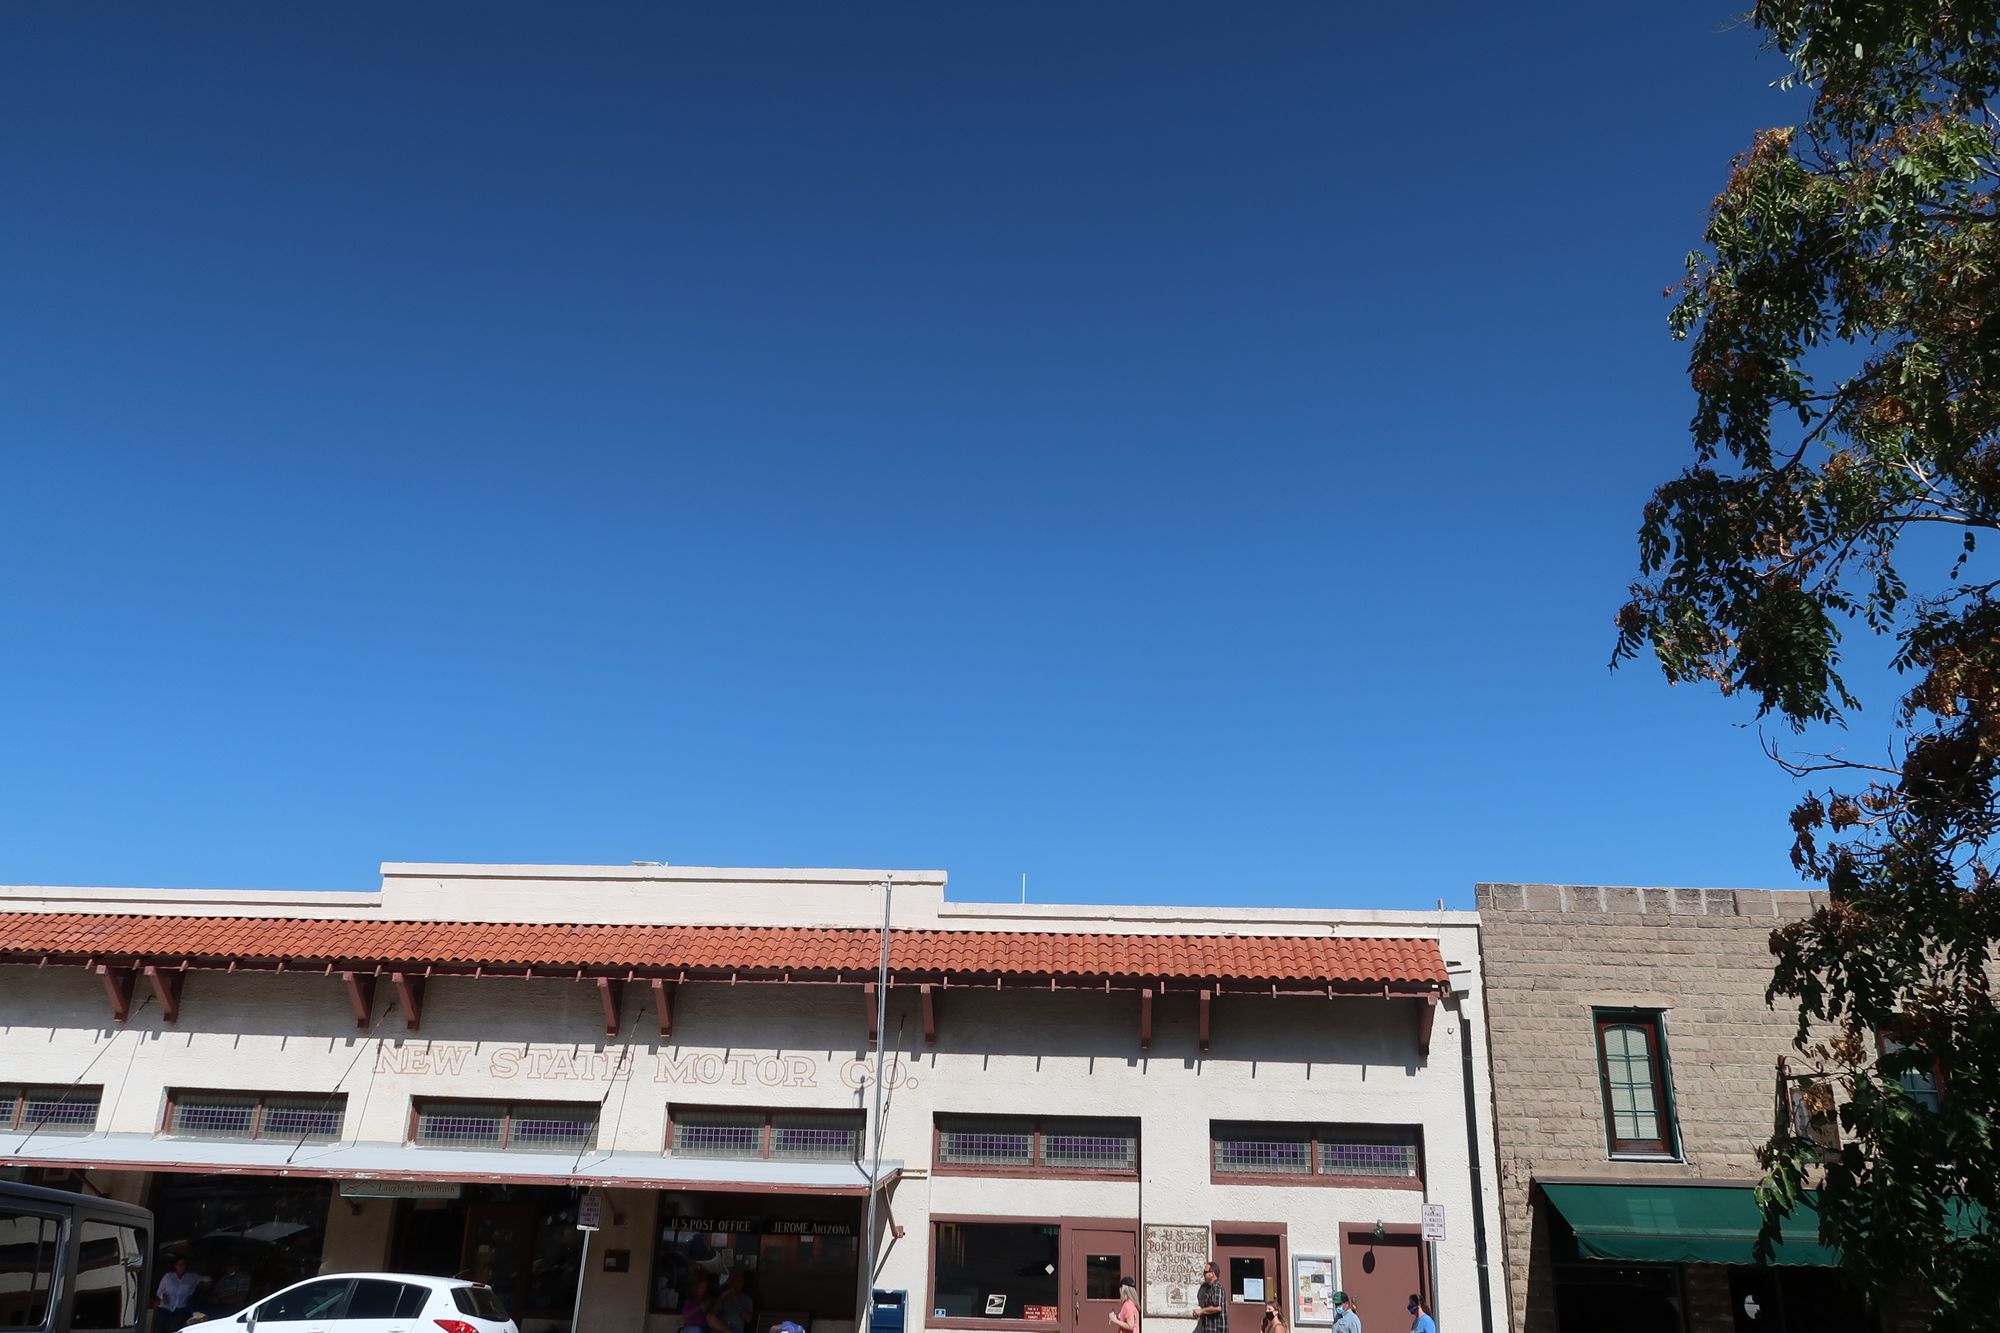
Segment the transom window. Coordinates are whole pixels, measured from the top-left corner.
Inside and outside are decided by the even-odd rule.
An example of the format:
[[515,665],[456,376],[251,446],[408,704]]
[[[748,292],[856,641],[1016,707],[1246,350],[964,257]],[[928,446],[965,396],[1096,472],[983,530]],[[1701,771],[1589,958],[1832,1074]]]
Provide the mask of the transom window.
[[0,1085],[0,1129],[48,1132],[89,1133],[95,1129],[103,1090],[99,1085],[75,1086],[36,1086]]
[[175,1137],[236,1140],[257,1139],[314,1142],[336,1141],[340,1137],[345,1107],[345,1094],[273,1094],[179,1089],[169,1093],[164,1133]]
[[1324,1177],[1421,1180],[1420,1137],[1416,1126],[1253,1122],[1211,1122],[1212,1166],[1215,1175],[1307,1179]]
[[669,1107],[671,1154],[690,1157],[854,1162],[861,1159],[864,1118],[861,1112],[830,1110],[772,1110],[677,1106]]
[[1612,1155],[1666,1156],[1672,1153],[1673,1137],[1660,1014],[1652,1011],[1600,1011],[1594,1016],[1609,1148]]
[[526,1151],[581,1151],[593,1145],[597,1126],[597,1105],[529,1101],[508,1103],[427,1099],[416,1102],[411,1142],[420,1147]]
[[1064,1117],[998,1117],[939,1115],[936,1119],[936,1161],[938,1168],[963,1174],[994,1173],[1074,1172],[1132,1174],[1137,1170],[1138,1124],[1131,1119]]

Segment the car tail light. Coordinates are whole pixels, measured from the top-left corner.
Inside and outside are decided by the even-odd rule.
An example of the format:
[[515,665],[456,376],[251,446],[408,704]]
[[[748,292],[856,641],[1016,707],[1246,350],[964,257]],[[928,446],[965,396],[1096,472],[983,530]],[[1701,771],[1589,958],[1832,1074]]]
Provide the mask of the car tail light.
[[456,1319],[437,1319],[433,1321],[446,1333],[481,1333],[478,1327],[465,1321]]

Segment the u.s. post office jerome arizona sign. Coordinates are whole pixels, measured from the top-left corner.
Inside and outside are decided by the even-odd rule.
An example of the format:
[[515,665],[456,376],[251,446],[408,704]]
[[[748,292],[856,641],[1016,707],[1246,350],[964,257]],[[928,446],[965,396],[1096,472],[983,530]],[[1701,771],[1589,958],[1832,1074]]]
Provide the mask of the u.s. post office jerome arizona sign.
[[[643,1081],[697,1087],[815,1088],[835,1085],[856,1091],[873,1084],[874,1063],[863,1059],[832,1060],[808,1054],[605,1051],[578,1046],[437,1042],[385,1042],[378,1048],[375,1073],[452,1078],[481,1074],[496,1080],[546,1082],[620,1082],[639,1076]],[[913,1071],[900,1060],[890,1060],[885,1069],[885,1083],[892,1088],[917,1086]]]

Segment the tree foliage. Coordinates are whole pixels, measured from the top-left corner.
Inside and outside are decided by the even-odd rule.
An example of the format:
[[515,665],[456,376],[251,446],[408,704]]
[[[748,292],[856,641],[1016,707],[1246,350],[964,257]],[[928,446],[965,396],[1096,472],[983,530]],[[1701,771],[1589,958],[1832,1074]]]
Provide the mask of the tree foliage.
[[1673,682],[1706,681],[1797,727],[1849,723],[1859,704],[1842,672],[1843,637],[1856,631],[1888,638],[1902,679],[1879,764],[1830,756],[1782,761],[1814,788],[1792,814],[1795,864],[1828,888],[1828,907],[1774,934],[1771,997],[1798,1004],[1798,1043],[1821,1117],[1838,1114],[1841,1146],[1830,1154],[1806,1127],[1781,1128],[1768,1147],[1762,1196],[1774,1216],[1815,1188],[1824,1234],[1876,1301],[1930,1305],[1938,1327],[2000,1328],[2000,1027],[1988,976],[2000,934],[1994,843],[2000,804],[2000,591],[1979,542],[2000,524],[2000,136],[1991,100],[2000,86],[2000,0],[1760,0],[1750,18],[1810,98],[1803,124],[1760,133],[1734,164],[1680,290],[1671,325],[1690,345],[1695,463],[1657,491],[1642,516],[1640,579],[1618,617],[1617,661],[1650,649]]

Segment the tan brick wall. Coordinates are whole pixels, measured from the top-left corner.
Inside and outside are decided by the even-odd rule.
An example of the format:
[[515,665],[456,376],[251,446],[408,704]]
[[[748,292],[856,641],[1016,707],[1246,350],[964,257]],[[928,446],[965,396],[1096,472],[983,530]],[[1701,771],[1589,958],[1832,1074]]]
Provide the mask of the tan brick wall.
[[[1775,1110],[1775,1061],[1789,1050],[1795,1020],[1763,998],[1771,970],[1770,933],[1781,921],[1807,915],[1822,897],[1808,892],[1491,884],[1478,886],[1508,1292],[1515,1328],[1526,1333],[1554,1333],[1555,1317],[1546,1236],[1537,1234],[1530,1215],[1530,1188],[1535,1178],[1590,1177],[1750,1180],[1759,1175],[1754,1150],[1770,1136]],[[1608,1156],[1591,1010],[1599,1006],[1662,1009],[1683,1162],[1616,1161]],[[1689,1270],[1689,1328],[1729,1333],[1726,1270]]]

